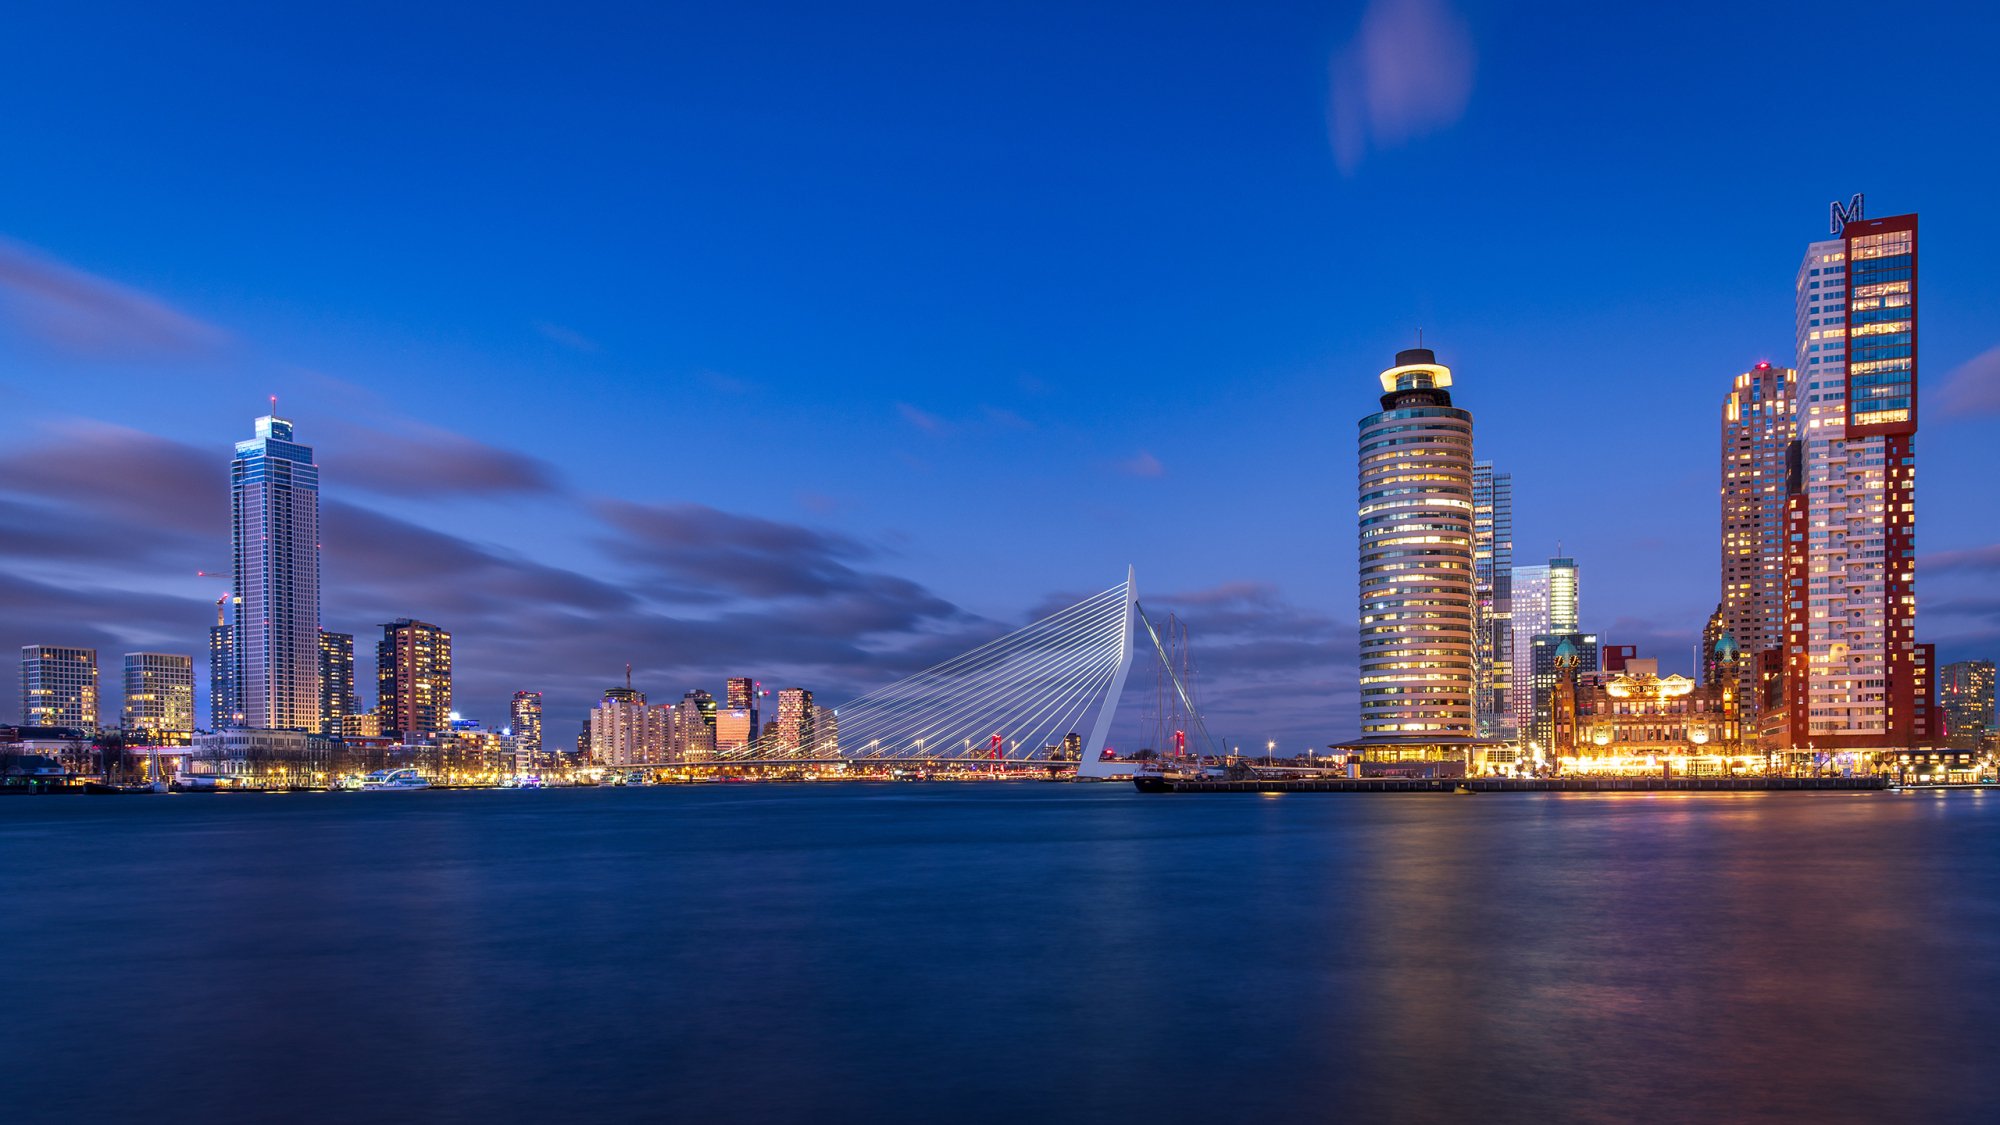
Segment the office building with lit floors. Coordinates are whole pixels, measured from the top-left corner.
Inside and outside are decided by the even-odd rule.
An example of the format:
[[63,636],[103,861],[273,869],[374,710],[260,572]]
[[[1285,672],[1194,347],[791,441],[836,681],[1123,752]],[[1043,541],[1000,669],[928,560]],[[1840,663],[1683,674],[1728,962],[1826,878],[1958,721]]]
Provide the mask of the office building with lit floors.
[[[1736,377],[1722,404],[1720,466],[1720,632],[1727,632],[1748,656],[1781,648],[1784,630],[1783,589],[1788,458],[1798,435],[1799,382],[1797,370],[1761,362]],[[1755,694],[1755,660],[1737,661],[1739,695],[1748,699]],[[1712,638],[1703,650],[1712,653]],[[1808,319],[1825,320],[1824,313]],[[1826,332],[1822,324],[1812,330]]]
[[1476,619],[1475,646],[1475,720],[1478,737],[1504,740],[1516,737],[1510,691],[1513,654],[1511,621],[1513,550],[1511,473],[1496,471],[1491,462],[1479,461],[1474,464],[1474,548]]
[[1788,454],[1785,523],[1782,720],[1778,726],[1791,767],[1801,770],[1899,768],[1935,757],[1931,647],[1917,644],[1915,585],[1915,478],[1918,419],[1918,222],[1915,214],[1865,220],[1855,208],[1836,238],[1811,244],[1795,278],[1795,328],[1798,353],[1798,436]]
[[254,439],[236,443],[231,468],[234,620],[230,630],[234,707],[247,728],[316,731],[320,728],[320,608],[319,475],[311,447],[296,442],[292,422],[269,415],[256,419]]
[[1349,753],[1366,772],[1434,776],[1463,775],[1476,742],[1473,417],[1452,403],[1453,375],[1428,348],[1400,351],[1394,365],[1380,374],[1381,410],[1359,420],[1358,488],[1361,737],[1333,748]]
[[129,740],[156,746],[185,746],[191,743],[195,727],[193,658],[189,655],[153,653],[126,653],[123,660],[124,701],[122,711],[122,725]]
[[21,721],[25,726],[73,729],[92,733],[99,729],[99,678],[96,649],[48,645],[26,645],[21,649]]
[[411,741],[448,731],[452,706],[452,634],[430,623],[404,618],[382,625],[383,635],[377,646],[378,709],[381,735]]
[[1996,667],[1992,660],[1957,661],[1944,665],[1939,676],[1940,711],[1943,721],[1942,735],[1945,745],[1956,750],[1986,751],[1995,733]]

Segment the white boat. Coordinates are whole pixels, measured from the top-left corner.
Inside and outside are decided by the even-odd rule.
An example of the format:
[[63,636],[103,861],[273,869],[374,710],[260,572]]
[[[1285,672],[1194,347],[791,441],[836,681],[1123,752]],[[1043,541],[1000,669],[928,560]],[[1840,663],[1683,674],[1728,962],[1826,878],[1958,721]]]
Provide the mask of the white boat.
[[360,792],[420,790],[429,788],[430,783],[414,769],[410,768],[375,770],[362,779]]

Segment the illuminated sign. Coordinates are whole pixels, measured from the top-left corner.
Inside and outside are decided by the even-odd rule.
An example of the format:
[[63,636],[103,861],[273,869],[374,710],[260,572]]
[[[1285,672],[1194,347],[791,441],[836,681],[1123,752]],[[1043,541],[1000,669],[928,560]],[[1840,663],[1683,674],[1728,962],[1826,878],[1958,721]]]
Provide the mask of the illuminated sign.
[[1829,233],[1837,236],[1843,234],[1845,225],[1849,222],[1864,218],[1864,193],[1855,193],[1844,206],[1838,199],[1829,204]]

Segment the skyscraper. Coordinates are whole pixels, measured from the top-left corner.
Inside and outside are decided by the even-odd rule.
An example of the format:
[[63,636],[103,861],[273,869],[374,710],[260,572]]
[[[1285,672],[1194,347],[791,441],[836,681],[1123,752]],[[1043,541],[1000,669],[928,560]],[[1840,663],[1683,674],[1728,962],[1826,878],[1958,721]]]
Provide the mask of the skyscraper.
[[1992,660],[1954,662],[1943,667],[1940,676],[1938,694],[1945,721],[1944,733],[1947,744],[1955,749],[1980,750],[1995,727],[1996,666]]
[[236,615],[232,630],[237,707],[249,728],[311,731],[319,729],[319,479],[311,447],[295,443],[292,422],[269,415],[256,419],[254,439],[237,443],[231,469],[233,574]]
[[[1754,654],[1780,648],[1784,634],[1783,587],[1788,456],[1798,436],[1799,389],[1796,370],[1763,362],[1736,377],[1722,409],[1720,484],[1721,556],[1720,574],[1723,626],[1745,653]],[[1755,698],[1756,660],[1737,661],[1739,698]]]
[[1546,565],[1518,566],[1513,569],[1511,619],[1512,643],[1518,670],[1510,682],[1510,707],[1519,736],[1527,739],[1537,711],[1536,686],[1531,664],[1533,638],[1542,635],[1560,636],[1574,634],[1580,629],[1580,571],[1573,557],[1554,557]]
[[226,596],[217,600],[216,623],[209,631],[209,666],[211,686],[210,729],[216,731],[243,726],[243,717],[236,687],[236,663],[233,627],[228,619],[230,604],[241,600]]
[[96,649],[44,645],[26,645],[21,650],[21,714],[24,725],[69,728],[95,733],[99,725],[99,684]]
[[643,693],[626,687],[608,689],[597,708],[593,710],[588,725],[591,759],[604,764],[618,766],[661,761],[666,757],[667,725],[670,721],[665,708],[648,707]]
[[1784,746],[1792,751],[1876,753],[1907,749],[1922,736],[1924,669],[1915,636],[1914,438],[1917,428],[1917,215],[1863,220],[1856,210],[1831,239],[1811,244],[1795,278],[1795,316],[1799,377],[1798,435],[1787,478],[1784,631]]
[[774,726],[771,750],[793,750],[812,749],[815,745],[813,717],[814,708],[812,692],[801,688],[784,688],[779,693],[778,711]]
[[1359,510],[1360,674],[1362,741],[1441,744],[1469,742],[1475,734],[1473,418],[1451,402],[1452,373],[1427,348],[1400,351],[1393,366],[1380,374],[1382,410],[1359,420]]
[[121,723],[128,735],[158,745],[185,745],[191,742],[194,729],[194,678],[192,657],[185,655],[153,653],[126,653],[123,660],[124,698]]
[[435,625],[406,618],[383,624],[383,636],[377,647],[378,706],[382,735],[406,739],[426,737],[447,730],[452,706],[452,663],[451,634]]
[[542,692],[518,691],[514,695],[510,704],[510,729],[515,739],[518,751],[531,756],[531,760],[538,758],[542,750],[542,713],[543,705]]
[[1516,735],[1509,695],[1512,666],[1511,600],[1513,557],[1512,500],[1511,473],[1496,472],[1488,460],[1474,463],[1473,494],[1475,595],[1477,612],[1475,679],[1476,732],[1480,738],[1510,740]]
[[320,695],[318,733],[331,736],[341,736],[347,731],[350,718],[358,709],[355,693],[353,635],[322,630],[320,634]]

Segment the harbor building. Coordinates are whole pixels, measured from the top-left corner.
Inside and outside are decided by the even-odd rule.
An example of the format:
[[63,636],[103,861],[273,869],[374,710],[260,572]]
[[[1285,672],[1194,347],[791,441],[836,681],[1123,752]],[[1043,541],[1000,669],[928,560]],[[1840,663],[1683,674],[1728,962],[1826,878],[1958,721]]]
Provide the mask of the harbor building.
[[[1799,382],[1797,369],[1761,362],[1736,377],[1721,410],[1720,517],[1721,632],[1729,633],[1744,652],[1752,655],[1781,648],[1784,630],[1783,587],[1788,459],[1798,437]],[[1755,660],[1738,661],[1739,695],[1748,699],[1755,694]]]
[[1513,651],[1511,621],[1511,599],[1513,563],[1512,474],[1496,471],[1491,461],[1479,461],[1474,463],[1474,571],[1476,611],[1475,686],[1475,726],[1481,739],[1513,740],[1517,735],[1510,698]]

